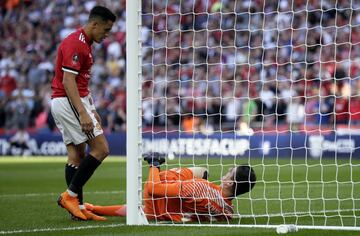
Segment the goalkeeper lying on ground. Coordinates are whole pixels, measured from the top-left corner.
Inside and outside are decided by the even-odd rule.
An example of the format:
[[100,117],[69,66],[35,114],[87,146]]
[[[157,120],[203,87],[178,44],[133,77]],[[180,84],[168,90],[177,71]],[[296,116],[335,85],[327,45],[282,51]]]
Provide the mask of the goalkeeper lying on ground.
[[[253,170],[250,166],[244,165],[238,166],[230,169],[226,175],[222,177],[220,186],[207,181],[207,172],[206,168],[197,167],[191,168],[172,169],[165,171],[160,171],[160,165],[165,162],[165,158],[156,152],[143,158],[150,164],[150,167],[148,179],[144,187],[144,194],[143,199],[145,204],[144,211],[149,220],[176,221],[174,222],[189,221],[208,220],[214,218],[219,221],[229,220],[232,218],[233,210],[232,201],[236,196],[248,192],[254,187],[256,180],[256,176]],[[89,204],[85,204],[87,210],[99,215],[118,216],[126,216],[126,205],[104,206],[97,206]]]

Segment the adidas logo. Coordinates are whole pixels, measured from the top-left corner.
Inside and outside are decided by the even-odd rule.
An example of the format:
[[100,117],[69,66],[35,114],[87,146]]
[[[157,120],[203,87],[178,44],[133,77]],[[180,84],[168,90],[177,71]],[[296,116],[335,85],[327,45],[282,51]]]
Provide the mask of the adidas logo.
[[79,36],[79,40],[83,42],[84,44],[85,42],[85,36],[81,33]]

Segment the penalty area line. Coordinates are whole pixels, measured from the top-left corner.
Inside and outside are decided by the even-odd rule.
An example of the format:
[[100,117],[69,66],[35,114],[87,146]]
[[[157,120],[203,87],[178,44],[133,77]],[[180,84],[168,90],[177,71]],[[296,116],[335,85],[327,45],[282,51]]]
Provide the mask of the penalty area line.
[[113,228],[121,226],[125,226],[125,224],[111,224],[107,225],[98,225],[84,226],[72,227],[54,228],[48,228],[30,229],[14,230],[4,231],[0,231],[0,234],[4,235],[6,234],[25,233],[47,232],[58,231],[64,231],[81,230],[85,229],[104,228]]

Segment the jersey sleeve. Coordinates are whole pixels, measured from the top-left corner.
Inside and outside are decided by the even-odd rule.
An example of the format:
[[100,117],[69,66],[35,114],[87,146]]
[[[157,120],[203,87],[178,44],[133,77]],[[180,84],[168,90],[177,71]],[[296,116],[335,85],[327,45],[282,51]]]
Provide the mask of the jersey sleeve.
[[171,169],[160,173],[162,177],[162,179],[169,181],[179,181],[190,180],[194,178],[194,176],[192,170],[188,168],[173,168]]
[[63,57],[62,66],[62,70],[68,72],[72,73],[77,75],[79,73],[81,66],[81,64],[84,59],[84,54],[81,45],[74,43],[66,42],[68,43],[64,43],[61,49],[61,52]]
[[148,178],[145,184],[146,188],[145,189],[150,196],[155,197],[180,197],[181,182],[179,181],[169,183],[161,181],[159,171],[159,169],[155,167],[150,167],[149,172]]

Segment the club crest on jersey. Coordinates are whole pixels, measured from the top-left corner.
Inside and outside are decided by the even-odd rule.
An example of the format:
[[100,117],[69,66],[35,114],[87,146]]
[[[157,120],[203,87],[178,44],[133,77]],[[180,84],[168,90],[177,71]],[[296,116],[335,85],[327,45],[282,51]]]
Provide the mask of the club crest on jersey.
[[79,60],[79,56],[76,54],[74,54],[72,58],[72,62],[73,64],[77,64]]

